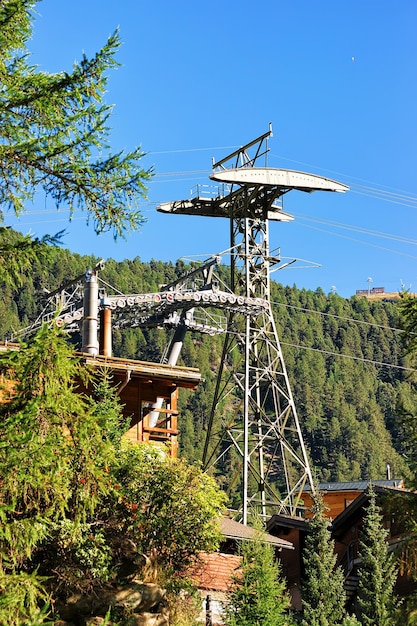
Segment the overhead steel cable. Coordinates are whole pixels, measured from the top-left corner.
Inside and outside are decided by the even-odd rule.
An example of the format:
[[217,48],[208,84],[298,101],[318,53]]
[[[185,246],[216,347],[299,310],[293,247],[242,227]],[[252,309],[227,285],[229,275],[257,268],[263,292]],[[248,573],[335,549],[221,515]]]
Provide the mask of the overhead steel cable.
[[385,362],[378,361],[370,359],[364,357],[360,357],[352,355],[348,355],[343,353],[339,353],[312,347],[281,341],[281,345],[285,345],[291,347],[322,353],[330,356],[334,356],[358,361],[375,365],[380,366],[412,372],[417,372],[417,369],[413,368]]
[[417,256],[412,255],[407,253],[392,249],[369,242],[368,242],[344,235],[306,224],[300,224],[304,227],[319,231],[328,234],[339,237],[358,243],[379,249],[384,251],[403,256],[410,258],[417,261]]
[[416,197],[407,193],[398,193],[384,189],[384,188],[365,186],[354,184],[354,186],[365,191],[378,194],[403,201],[409,201],[415,203],[417,202]]
[[[326,173],[339,176],[354,181],[359,181],[367,184],[368,186],[371,185],[370,189],[391,190],[401,192],[401,194],[409,194],[409,192],[387,185],[381,185],[372,181],[349,175],[342,173],[338,171],[332,170],[326,168],[322,168],[303,162],[278,155],[272,155],[275,157],[283,160],[292,162],[301,165],[305,165]],[[352,182],[350,185],[355,185],[360,186],[360,184]],[[416,196],[412,195],[411,197],[413,197],[417,200]]]
[[363,320],[359,320],[355,318],[346,317],[334,314],[296,306],[288,304],[275,301],[271,301],[271,306],[280,306],[304,312],[312,313],[323,316],[330,317],[344,321],[347,321],[355,323],[392,331],[397,332],[404,333],[405,331],[399,328],[392,327],[384,325],[377,324]]
[[366,191],[360,189],[356,189],[352,184],[350,190],[352,193],[381,200],[385,202],[389,202],[393,204],[399,205],[411,208],[417,208],[417,198],[409,198],[406,202],[403,196],[393,195],[388,195],[388,193],[380,191],[375,189]]
[[151,151],[146,153],[146,156],[151,155],[171,154],[191,152],[208,151],[236,149],[239,146],[225,146],[221,147],[212,147],[200,148],[178,149],[162,151]]
[[[417,372],[417,369],[411,367],[403,366],[398,364],[379,361],[363,357],[342,353],[334,352],[330,350],[321,349],[285,341],[281,339],[280,342],[281,346],[285,346],[320,353],[329,356],[339,357],[371,364],[376,366],[387,367],[394,369],[398,369],[402,371]],[[228,334],[237,335],[237,333],[228,331]]]
[[327,220],[319,218],[315,218],[304,214],[294,213],[292,214],[298,219],[309,221],[341,229],[350,230],[354,232],[361,233],[377,237],[384,238],[412,245],[417,245],[417,240],[399,235],[395,235],[362,227],[343,223],[332,220]]

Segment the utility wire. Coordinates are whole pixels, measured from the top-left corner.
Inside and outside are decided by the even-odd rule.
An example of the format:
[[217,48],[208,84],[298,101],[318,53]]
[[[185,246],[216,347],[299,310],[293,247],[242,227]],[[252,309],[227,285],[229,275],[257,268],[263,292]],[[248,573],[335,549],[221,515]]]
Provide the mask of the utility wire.
[[358,226],[343,223],[332,220],[327,220],[308,216],[304,214],[299,214],[297,213],[293,215],[298,219],[317,223],[337,228],[348,230],[373,236],[392,240],[412,245],[417,245],[417,240],[399,235],[394,235]]
[[224,146],[222,147],[215,147],[199,148],[179,149],[164,151],[151,151],[146,153],[146,156],[150,155],[159,154],[157,155],[164,154],[187,153],[187,152],[212,151],[229,149],[234,150],[240,146]]
[[[388,190],[394,188],[386,186],[370,186],[375,184],[360,178],[356,179],[369,184],[363,185],[353,183],[351,187],[351,192],[414,208],[417,208],[417,196],[404,192],[398,193]],[[199,180],[201,175],[209,176],[212,171],[207,169],[199,170],[191,170],[160,172],[156,172],[153,178],[149,182],[150,188],[153,184],[170,183],[174,182],[173,177],[187,181]],[[337,228],[352,230],[373,236],[377,236],[415,245],[416,242],[402,237],[374,231],[357,226],[311,218],[300,214],[300,218],[306,220],[333,226]],[[194,152],[214,150],[236,149],[236,146],[221,147],[180,149],[166,151],[156,151],[147,154],[162,154]],[[339,172],[331,170],[325,170],[312,165],[277,155],[272,155],[278,158],[296,163],[301,164],[338,175],[344,177],[353,178]],[[142,205],[143,207],[161,204],[161,202],[147,202]],[[158,180],[156,179],[167,178],[164,180]],[[30,210],[25,214],[31,214]],[[52,209],[51,212],[55,211],[57,209]]]
[[395,369],[399,369],[404,371],[417,372],[417,369],[412,368],[398,365],[374,360],[356,356],[343,354],[321,349],[280,341],[280,344],[295,348],[303,349],[321,353],[326,355],[339,357],[363,362],[385,367],[389,367]]
[[[417,372],[417,369],[413,368],[366,358],[352,355],[350,355],[312,347],[279,340],[280,345],[320,353],[329,356],[339,357],[371,364],[376,366],[387,367],[404,371]],[[227,331],[231,334],[240,337],[239,333],[232,331]]]
[[362,320],[357,319],[319,311],[312,309],[305,308],[275,301],[271,301],[271,305],[284,307],[309,313],[313,313],[319,315],[333,318],[338,319],[343,321],[347,321],[355,323],[392,331],[397,332],[404,333],[403,329],[373,323]]
[[371,247],[402,256],[404,256],[416,260],[417,258],[416,256],[407,253],[377,245],[370,242],[367,242],[344,235],[313,226],[312,225],[302,224],[303,227],[307,228],[342,238]]
[[[360,233],[371,236],[390,240],[411,245],[417,245],[417,240],[399,235],[395,235],[379,231],[375,231],[362,227],[334,221],[311,217],[304,214],[300,214],[294,213],[295,216],[301,223],[305,221],[354,232]],[[51,209],[38,209],[26,211],[21,217],[37,215],[46,215],[55,214],[60,211],[64,211],[68,212],[68,208],[58,209],[55,208]],[[142,212],[151,212],[153,208],[161,204],[161,201],[146,201],[141,206]],[[343,237],[343,235],[310,226],[310,228],[334,235]],[[371,245],[366,242],[345,236],[350,240],[361,243],[365,245]],[[381,248],[385,250],[395,252],[386,248]],[[308,224],[302,224],[306,227],[309,227]],[[79,211],[82,212],[81,208]]]
[[[355,177],[338,171],[325,168],[321,168],[315,165],[296,160],[280,155],[274,154],[270,152],[269,155],[284,161],[295,163],[327,173],[336,175],[348,179],[359,181],[367,185],[362,185],[359,183],[351,183],[355,186],[367,192],[383,194],[387,196],[396,197],[400,199],[407,200],[417,203],[417,197],[397,188],[379,184],[359,177]],[[225,150],[229,149],[234,150],[240,146],[234,146],[226,146],[206,148],[198,148],[180,149],[160,151],[154,151],[148,152],[146,156],[151,155],[173,154],[182,153],[190,153],[195,152]],[[207,170],[200,170],[180,172],[172,172],[172,174],[177,176],[201,173],[209,175],[212,171]],[[167,174],[156,172],[155,176],[165,175]],[[389,191],[390,189],[395,191]]]
[[378,188],[392,189],[398,191],[402,193],[409,193],[402,190],[386,185],[381,185],[375,182],[345,174],[338,171],[332,170],[325,168],[321,168],[314,165],[292,159],[283,156],[270,154],[272,156],[287,161],[303,165],[328,173],[334,174],[341,177],[359,181],[363,182]]

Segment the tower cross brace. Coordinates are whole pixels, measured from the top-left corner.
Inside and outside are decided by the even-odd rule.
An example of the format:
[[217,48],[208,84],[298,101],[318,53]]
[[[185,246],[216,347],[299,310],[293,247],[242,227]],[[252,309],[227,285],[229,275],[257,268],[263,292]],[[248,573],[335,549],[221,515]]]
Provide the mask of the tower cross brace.
[[[256,508],[265,516],[275,513],[298,515],[301,505],[301,495],[307,483],[314,489],[309,461],[283,357],[270,301],[270,269],[280,259],[270,254],[268,225],[270,220],[288,221],[293,218],[282,210],[282,197],[293,189],[308,192],[316,190],[344,192],[348,187],[330,179],[302,172],[257,166],[258,161],[268,154],[268,140],[272,133],[271,127],[268,132],[213,165],[210,179],[224,186],[211,197],[198,196],[189,200],[176,201],[160,205],[157,210],[168,213],[229,218],[230,227],[231,290],[238,296],[261,299],[269,304],[255,315],[233,311],[228,312],[227,329],[211,412],[208,421],[203,463],[206,468],[212,468],[228,491],[232,491],[236,479],[240,484],[240,496],[235,499],[240,518],[246,525],[249,508]],[[241,475],[236,477],[236,467]]]
[[[60,315],[50,313],[56,321],[74,330],[82,320],[83,352],[98,353],[97,328],[104,325],[104,316],[100,323],[99,313],[118,312],[117,327],[169,325],[177,329],[169,349],[169,362],[176,362],[185,331],[191,329],[212,334],[222,331],[223,322],[218,323],[211,313],[208,322],[198,321],[194,314],[194,308],[222,308],[227,317],[226,333],[211,411],[208,417],[203,463],[217,474],[225,489],[232,494],[241,519],[246,525],[249,508],[256,507],[265,516],[275,513],[297,515],[300,511],[302,494],[307,482],[314,491],[309,462],[272,311],[270,293],[270,271],[273,266],[280,263],[279,255],[271,253],[269,246],[269,221],[289,221],[293,218],[283,211],[282,199],[290,190],[345,192],[349,187],[330,179],[302,172],[258,166],[258,161],[268,154],[267,142],[273,131],[268,132],[213,165],[212,180],[220,184],[212,195],[167,203],[159,206],[158,210],[165,213],[228,218],[230,227],[230,249],[231,291],[221,291],[213,280],[213,267],[219,260],[215,257],[157,293],[107,296],[99,293],[96,271],[102,267],[102,262],[84,276],[84,303],[80,302],[78,288],[71,289],[81,276],[49,295],[51,299],[65,296],[67,302]],[[46,316],[41,316],[27,331],[32,331]]]

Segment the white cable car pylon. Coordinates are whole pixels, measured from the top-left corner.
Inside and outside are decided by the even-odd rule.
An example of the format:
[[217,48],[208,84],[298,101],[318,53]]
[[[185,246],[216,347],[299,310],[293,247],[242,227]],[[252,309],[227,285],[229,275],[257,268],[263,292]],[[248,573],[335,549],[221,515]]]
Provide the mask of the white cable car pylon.
[[[82,350],[96,355],[99,350],[97,331],[104,324],[99,313],[111,312],[113,328],[163,326],[176,329],[165,362],[176,364],[186,330],[211,334],[226,333],[211,412],[208,418],[203,464],[220,474],[225,488],[232,489],[230,469],[234,464],[241,472],[240,518],[246,525],[249,507],[258,507],[264,516],[274,513],[297,515],[301,508],[301,495],[307,483],[314,490],[308,457],[287,374],[270,302],[270,272],[285,266],[278,255],[269,251],[268,221],[291,221],[293,217],[282,210],[282,197],[291,190],[345,192],[349,187],[330,179],[297,171],[254,166],[268,154],[267,142],[272,133],[271,127],[268,132],[213,165],[212,180],[222,184],[213,193],[159,205],[158,210],[165,213],[229,218],[230,225],[231,288],[220,289],[213,273],[214,266],[219,263],[221,257],[215,256],[156,293],[107,295],[98,285],[98,270],[102,269],[103,262],[49,295],[52,312],[44,310],[34,324],[18,333],[22,336],[35,330],[41,323],[54,320],[65,325],[68,332],[82,328],[83,343]],[[227,319],[216,318],[212,312],[220,307]],[[111,355],[111,344],[106,349]],[[83,295],[80,282],[83,277]]]
[[281,349],[270,301],[270,270],[280,259],[270,255],[268,225],[270,220],[290,221],[293,217],[283,211],[282,197],[293,189],[310,193],[315,190],[341,192],[348,190],[348,186],[324,177],[302,172],[258,166],[259,159],[268,155],[268,140],[272,133],[271,126],[268,132],[214,164],[210,179],[222,185],[212,194],[198,194],[193,199],[163,203],[157,210],[166,213],[229,218],[230,226],[231,291],[238,297],[248,298],[268,303],[256,313],[228,310],[227,330],[211,413],[208,420],[203,462],[206,469],[212,468],[221,478],[226,489],[231,480],[231,468],[240,467],[241,497],[238,506],[240,520],[246,525],[249,507],[256,507],[265,517],[276,512],[297,516],[302,508],[301,495],[307,483],[314,490],[308,457]]

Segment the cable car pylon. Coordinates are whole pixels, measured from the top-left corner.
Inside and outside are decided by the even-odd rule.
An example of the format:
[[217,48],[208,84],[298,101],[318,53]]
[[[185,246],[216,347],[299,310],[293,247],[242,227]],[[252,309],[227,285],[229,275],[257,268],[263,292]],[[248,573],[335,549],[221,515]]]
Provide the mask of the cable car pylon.
[[[314,489],[309,461],[284,361],[270,302],[270,269],[281,260],[270,253],[268,225],[270,220],[289,221],[294,218],[283,211],[282,197],[292,190],[345,192],[349,187],[330,179],[309,173],[267,167],[268,140],[272,133],[271,125],[269,131],[214,164],[210,179],[220,184],[213,193],[200,192],[191,199],[164,203],[158,207],[158,212],[227,218],[230,223],[230,250],[231,290],[237,297],[259,299],[268,304],[255,312],[232,310],[227,312],[227,329],[211,412],[208,420],[203,465],[218,474],[226,491],[233,480],[233,470],[238,468],[240,475],[240,495],[234,498],[239,518],[246,525],[249,508],[255,508],[265,517],[275,513],[299,515],[302,508],[302,492],[307,484]],[[259,168],[258,163],[263,157],[266,165]]]

